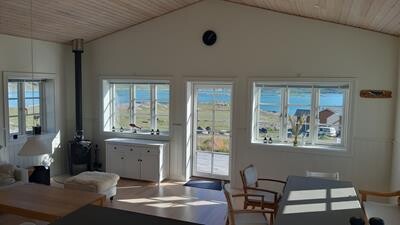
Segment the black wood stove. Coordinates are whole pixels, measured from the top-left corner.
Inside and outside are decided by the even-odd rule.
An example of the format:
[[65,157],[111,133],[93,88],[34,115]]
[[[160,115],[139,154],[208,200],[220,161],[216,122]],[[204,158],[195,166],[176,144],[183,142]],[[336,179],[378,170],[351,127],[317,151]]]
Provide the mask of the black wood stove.
[[75,92],[76,114],[76,132],[73,140],[69,141],[68,156],[69,166],[69,170],[71,175],[75,175],[83,171],[92,170],[92,141],[84,139],[82,116],[82,63],[83,43],[83,39],[76,39],[72,41],[73,52],[75,57]]

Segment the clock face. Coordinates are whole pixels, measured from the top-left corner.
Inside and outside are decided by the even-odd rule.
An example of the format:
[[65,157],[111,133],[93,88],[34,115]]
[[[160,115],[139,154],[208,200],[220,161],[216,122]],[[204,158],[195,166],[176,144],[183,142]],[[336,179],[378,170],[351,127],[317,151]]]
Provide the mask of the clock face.
[[211,30],[206,30],[208,31],[204,32],[202,39],[204,44],[208,46],[210,46],[214,44],[215,44],[216,40],[217,40],[217,36],[215,32]]

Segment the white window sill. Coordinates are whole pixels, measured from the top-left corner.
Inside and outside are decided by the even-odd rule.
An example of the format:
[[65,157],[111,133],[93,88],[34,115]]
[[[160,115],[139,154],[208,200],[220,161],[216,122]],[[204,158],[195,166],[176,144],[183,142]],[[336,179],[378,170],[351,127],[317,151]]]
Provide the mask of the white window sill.
[[348,152],[345,146],[325,145],[301,145],[295,146],[294,147],[292,143],[274,143],[270,144],[261,142],[254,141],[250,143],[256,148],[262,148],[274,151],[282,151],[287,152],[302,153],[323,154],[327,154],[342,155],[346,156],[349,155],[349,150]]
[[9,145],[17,144],[21,144],[25,143],[28,139],[38,138],[43,139],[52,139],[58,134],[54,133],[42,132],[42,133],[38,135],[28,134],[18,134],[18,138],[16,139],[13,138],[12,133],[9,137],[8,142]]
[[115,137],[134,138],[140,139],[155,140],[164,140],[166,141],[170,139],[170,138],[169,134],[165,133],[161,133],[160,135],[156,135],[156,134],[151,135],[150,132],[137,133],[129,132],[120,132],[114,131],[116,132],[108,131],[103,131],[103,134],[108,137]]

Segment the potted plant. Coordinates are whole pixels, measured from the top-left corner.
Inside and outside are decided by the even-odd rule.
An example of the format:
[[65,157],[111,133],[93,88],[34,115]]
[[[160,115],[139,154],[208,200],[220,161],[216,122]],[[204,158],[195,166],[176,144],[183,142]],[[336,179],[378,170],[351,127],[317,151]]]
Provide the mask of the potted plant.
[[39,123],[40,116],[38,115],[34,115],[34,117],[33,118],[36,125],[32,127],[33,136],[34,135],[40,135],[41,133],[41,127]]
[[301,130],[302,127],[306,120],[306,118],[301,116],[289,116],[289,120],[291,124],[292,129],[292,133],[294,136],[293,146],[297,146],[298,144],[298,135],[300,134]]

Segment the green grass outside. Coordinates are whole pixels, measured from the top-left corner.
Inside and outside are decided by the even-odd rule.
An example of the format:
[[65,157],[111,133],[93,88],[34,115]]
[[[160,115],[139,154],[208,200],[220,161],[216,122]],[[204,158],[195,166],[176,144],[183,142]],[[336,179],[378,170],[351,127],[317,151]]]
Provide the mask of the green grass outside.
[[[17,133],[19,128],[19,124],[18,117],[9,117],[9,121],[10,133]],[[34,120],[34,116],[32,115],[30,116],[26,116],[25,121],[27,131],[31,131],[32,130],[32,126],[36,126],[37,122],[40,126],[40,117],[38,121]],[[9,109],[9,116],[17,116],[18,114],[18,108],[16,107],[12,107],[10,108]],[[26,113],[30,114],[33,113],[33,106],[29,107],[28,106]],[[39,110],[39,106],[35,106],[35,113],[40,113]]]

